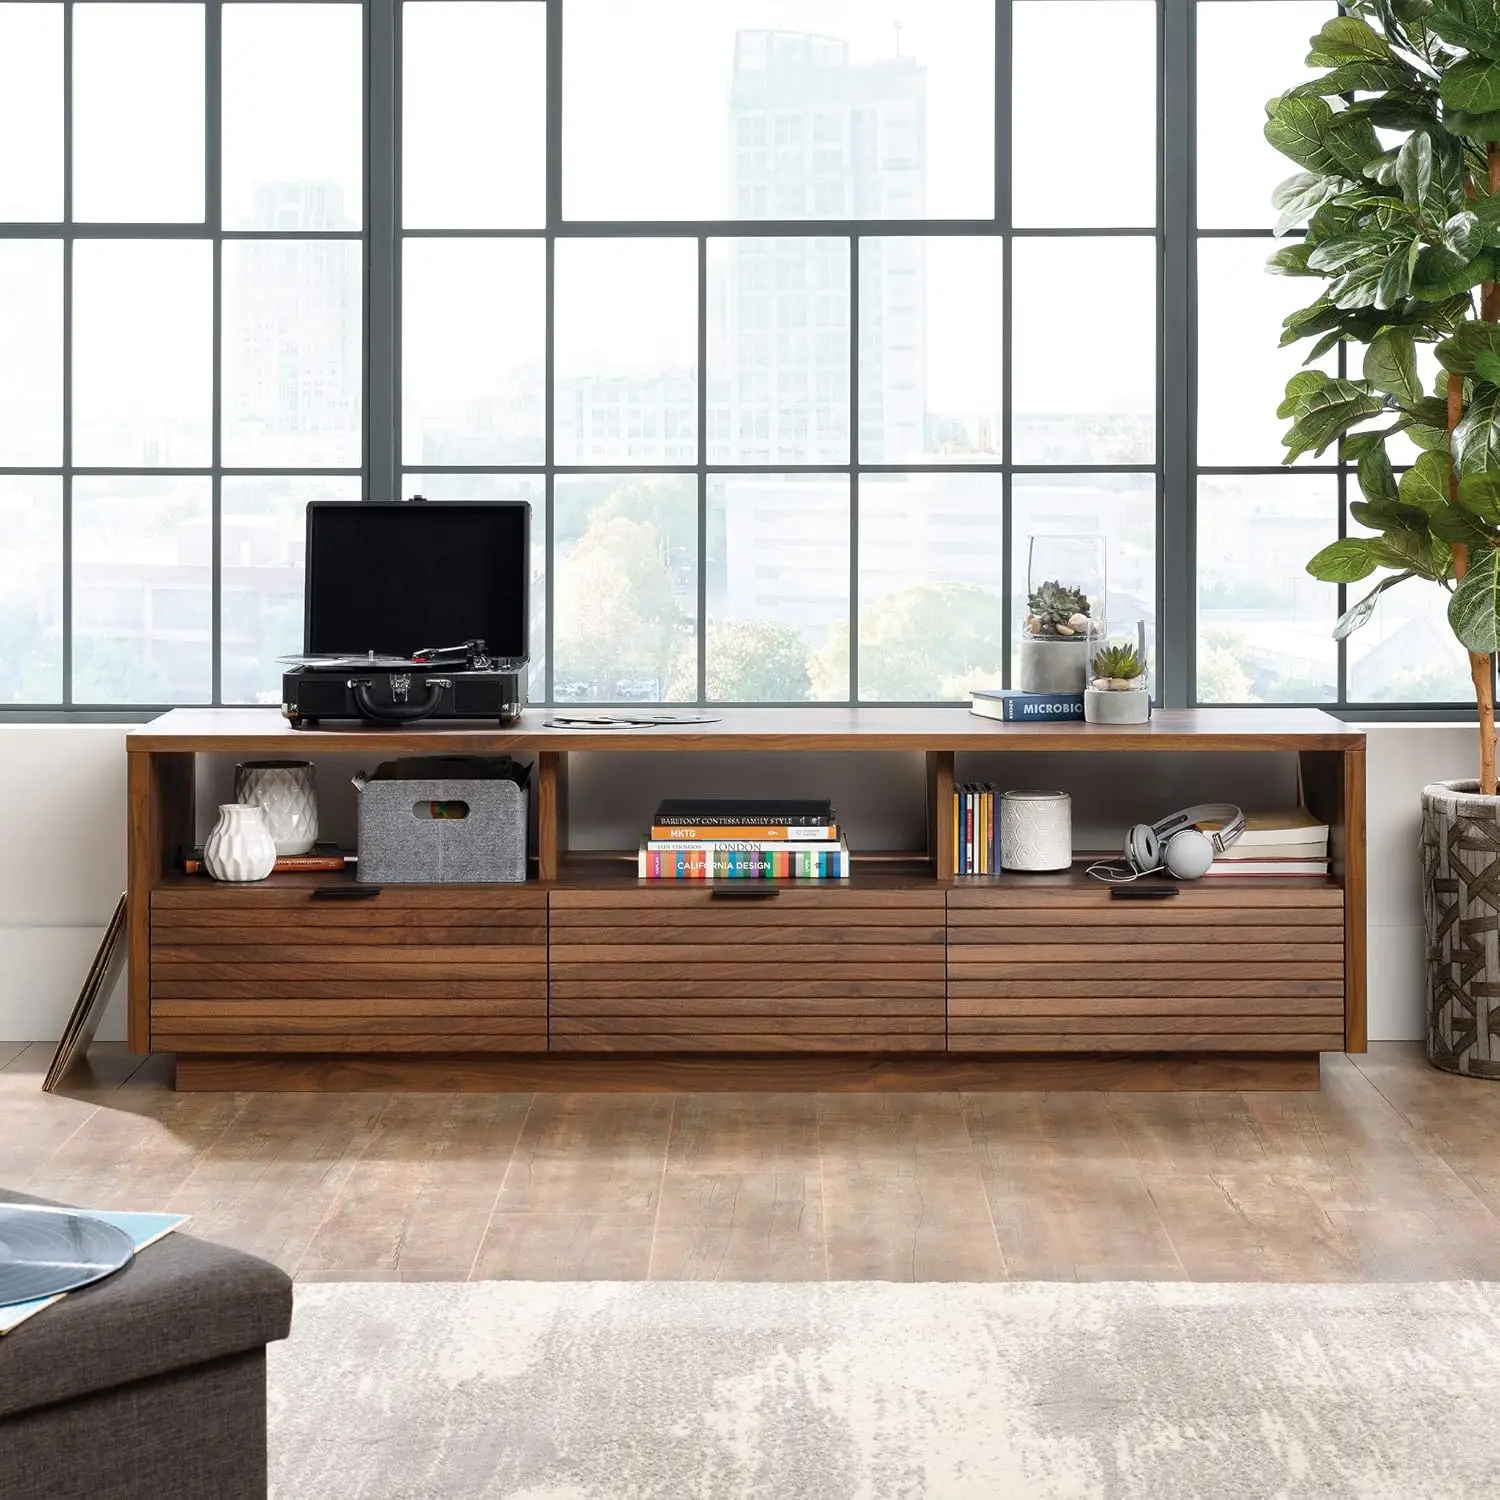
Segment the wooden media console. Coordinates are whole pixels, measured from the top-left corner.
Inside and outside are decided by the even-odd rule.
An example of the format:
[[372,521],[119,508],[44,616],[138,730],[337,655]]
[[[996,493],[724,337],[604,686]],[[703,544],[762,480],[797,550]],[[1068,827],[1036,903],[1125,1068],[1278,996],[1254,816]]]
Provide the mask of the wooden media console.
[[[997,723],[954,708],[799,709],[724,709],[715,723],[629,730],[550,730],[540,709],[512,730],[455,726],[294,731],[271,709],[176,710],[128,734],[130,1031],[132,1049],[175,1052],[178,1088],[1294,1088],[1317,1087],[1320,1051],[1365,1049],[1365,736],[1318,710],[1162,710],[1145,726]],[[1281,754],[1296,757],[1308,807],[1331,827],[1332,876],[1325,882],[1233,879],[1185,884],[1171,901],[1119,901],[1082,873],[946,878],[953,865],[951,802],[957,757],[1022,751]],[[195,842],[197,757],[309,758],[351,752],[369,756],[446,753],[507,754],[533,762],[534,876],[525,885],[389,885],[362,901],[322,900],[315,893],[349,875],[277,875],[254,885],[224,885],[177,871],[178,851]],[[637,880],[634,851],[580,854],[568,849],[568,755],[729,752],[920,753],[926,768],[926,849],[861,856],[847,883],[754,882],[759,890]]]

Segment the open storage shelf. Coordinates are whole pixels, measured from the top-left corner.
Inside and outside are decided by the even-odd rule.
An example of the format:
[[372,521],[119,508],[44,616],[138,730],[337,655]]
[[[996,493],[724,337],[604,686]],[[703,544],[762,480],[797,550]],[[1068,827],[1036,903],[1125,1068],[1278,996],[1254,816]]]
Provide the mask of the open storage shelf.
[[[1158,714],[1149,726],[1013,725],[979,719],[962,710],[726,710],[720,723],[628,733],[546,731],[539,711],[513,730],[452,727],[293,732],[270,710],[177,710],[129,735],[131,1042],[177,1053],[179,1087],[1107,1086],[1112,1087],[1316,1087],[1319,1051],[1364,1046],[1364,736],[1317,711],[1201,710]],[[1204,751],[1294,755],[1308,805],[1334,830],[1328,881],[1205,879],[1160,902],[1117,901],[1078,864],[1063,873],[953,877],[951,799],[958,754],[1006,755],[1039,751],[1190,755]],[[534,760],[534,878],[517,885],[389,885],[355,896],[355,874],[279,874],[249,887],[174,872],[174,851],[193,841],[197,758],[348,753],[505,753]],[[926,789],[926,849],[859,853],[848,881],[641,881],[632,850],[569,850],[569,755],[721,752],[917,753]]]

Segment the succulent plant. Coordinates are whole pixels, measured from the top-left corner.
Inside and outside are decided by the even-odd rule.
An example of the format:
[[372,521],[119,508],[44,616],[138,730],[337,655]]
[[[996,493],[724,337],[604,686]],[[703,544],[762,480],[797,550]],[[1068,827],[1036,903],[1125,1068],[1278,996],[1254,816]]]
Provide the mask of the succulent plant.
[[1127,644],[1106,645],[1093,656],[1092,669],[1095,688],[1125,690],[1139,686],[1139,680],[1146,673],[1146,664],[1135,646]]
[[1092,634],[1093,626],[1089,618],[1090,605],[1083,591],[1065,586],[1056,580],[1045,581],[1028,596],[1027,630],[1034,635],[1054,635],[1066,637]]

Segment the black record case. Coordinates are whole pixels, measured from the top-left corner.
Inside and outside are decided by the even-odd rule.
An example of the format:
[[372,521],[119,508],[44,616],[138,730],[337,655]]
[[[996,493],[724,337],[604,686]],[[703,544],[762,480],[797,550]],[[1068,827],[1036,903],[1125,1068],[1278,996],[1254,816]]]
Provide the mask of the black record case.
[[489,719],[512,725],[524,706],[529,637],[530,507],[524,502],[429,502],[417,497],[405,503],[312,502],[308,505],[303,656],[283,675],[283,713],[299,729],[327,719],[391,725],[437,719]]

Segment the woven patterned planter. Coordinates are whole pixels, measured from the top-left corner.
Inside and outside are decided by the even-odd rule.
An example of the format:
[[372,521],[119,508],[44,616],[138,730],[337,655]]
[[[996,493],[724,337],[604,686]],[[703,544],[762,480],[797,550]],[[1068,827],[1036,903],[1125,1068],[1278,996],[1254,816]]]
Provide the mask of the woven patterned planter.
[[1468,1076],[1500,1080],[1500,797],[1479,796],[1477,780],[1432,783],[1423,789],[1421,846],[1427,954],[1428,1057],[1435,1067]]

